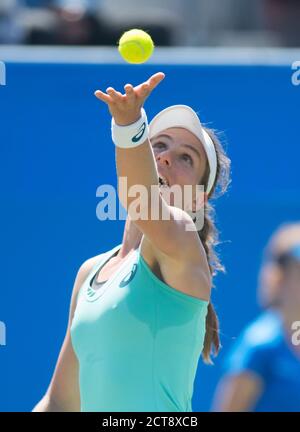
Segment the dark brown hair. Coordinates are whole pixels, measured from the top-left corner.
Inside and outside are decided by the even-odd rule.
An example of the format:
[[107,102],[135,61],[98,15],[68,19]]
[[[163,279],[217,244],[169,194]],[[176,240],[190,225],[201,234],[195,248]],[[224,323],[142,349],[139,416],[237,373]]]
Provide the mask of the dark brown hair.
[[[204,224],[202,229],[198,233],[204,247],[206,253],[211,275],[215,276],[219,270],[225,273],[225,269],[221,262],[215,250],[215,246],[219,243],[219,234],[214,221],[214,208],[211,202],[206,202],[204,210]],[[205,131],[209,134],[214,144],[217,156],[217,172],[213,187],[208,195],[208,199],[216,198],[225,193],[230,182],[230,167],[231,161],[227,156],[215,130],[204,127]],[[208,311],[206,319],[206,331],[202,356],[205,363],[212,364],[211,356],[212,350],[215,357],[218,353],[220,348],[219,327],[219,321],[211,300],[208,306]],[[207,164],[206,170],[204,176],[201,180],[200,184],[204,185],[206,191],[209,173],[209,165]]]

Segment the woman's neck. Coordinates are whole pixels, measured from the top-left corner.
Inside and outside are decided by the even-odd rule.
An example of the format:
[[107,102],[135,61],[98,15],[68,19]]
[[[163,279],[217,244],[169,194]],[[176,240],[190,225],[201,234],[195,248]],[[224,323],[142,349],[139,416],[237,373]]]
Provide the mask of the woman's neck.
[[127,217],[124,228],[122,243],[122,245],[119,251],[117,256],[122,259],[129,254],[131,250],[134,250],[138,248],[140,244],[143,234],[137,227],[134,223],[130,218],[128,215]]

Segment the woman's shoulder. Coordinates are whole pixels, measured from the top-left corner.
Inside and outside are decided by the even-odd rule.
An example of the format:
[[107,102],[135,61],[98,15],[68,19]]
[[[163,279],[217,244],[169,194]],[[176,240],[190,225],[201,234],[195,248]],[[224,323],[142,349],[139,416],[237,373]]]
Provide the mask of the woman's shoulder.
[[87,278],[91,275],[93,271],[97,266],[100,261],[103,254],[99,254],[85,260],[80,266],[77,272],[74,286],[74,290],[73,295],[74,295],[76,299],[80,289],[83,285]]
[[85,282],[94,269],[101,258],[102,254],[99,254],[85,260],[80,266],[77,272],[74,283],[71,298],[71,303],[69,317],[69,325],[71,326],[76,307],[79,294]]
[[106,258],[109,254],[113,254],[115,250],[116,250],[121,246],[119,245],[118,245],[104,252],[100,253],[87,259],[81,264],[77,273],[77,277],[79,281],[80,286],[85,280],[95,269],[95,272],[97,268],[101,261]]
[[91,271],[95,265],[99,262],[104,254],[105,253],[100,253],[100,254],[93,256],[87,259],[81,264],[79,268],[78,273],[81,277],[87,276]]

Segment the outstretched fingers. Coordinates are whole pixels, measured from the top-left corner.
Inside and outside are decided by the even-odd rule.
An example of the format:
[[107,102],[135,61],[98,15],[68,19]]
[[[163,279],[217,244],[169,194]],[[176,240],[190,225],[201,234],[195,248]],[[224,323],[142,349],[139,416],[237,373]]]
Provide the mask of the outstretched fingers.
[[106,92],[111,98],[115,103],[120,102],[123,100],[123,95],[118,91],[117,91],[112,87],[108,87],[106,91]]
[[130,104],[131,105],[135,103],[136,103],[136,97],[137,95],[134,88],[131,84],[126,84],[124,87],[125,92],[125,96],[124,96],[126,99]]
[[98,99],[110,105],[115,105],[121,103],[120,107],[124,107],[124,103],[129,102],[129,107],[136,103],[143,103],[148,96],[149,96],[153,89],[157,87],[161,81],[165,78],[165,73],[159,72],[150,77],[147,81],[135,87],[132,86],[132,84],[127,84],[124,86],[125,94],[115,90],[113,87],[109,87],[106,89],[106,93],[99,90],[95,91],[94,94]]
[[161,72],[158,72],[150,77],[147,82],[148,83],[150,92],[156,87],[160,84],[161,81],[165,78],[165,74]]
[[146,97],[149,95],[150,91],[151,91],[150,86],[148,82],[146,82],[141,85],[141,97],[145,98]]
[[160,72],[153,75],[145,82],[135,87],[135,90],[138,96],[145,100],[150,94],[155,87],[157,87],[160,82],[165,78],[165,74],[161,72]]
[[100,90],[96,90],[94,93],[95,96],[100,100],[108,104],[112,103],[113,101],[111,97],[107,94],[103,92]]
[[131,98],[135,96],[134,89],[132,85],[130,84],[126,84],[124,87],[125,93],[128,98]]

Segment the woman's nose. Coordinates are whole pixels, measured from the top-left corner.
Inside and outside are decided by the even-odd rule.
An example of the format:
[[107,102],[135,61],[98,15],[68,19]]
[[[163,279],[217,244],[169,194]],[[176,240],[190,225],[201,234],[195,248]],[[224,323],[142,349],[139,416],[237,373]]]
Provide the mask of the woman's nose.
[[156,156],[156,161],[162,164],[162,165],[171,166],[171,156],[169,152],[162,152]]

